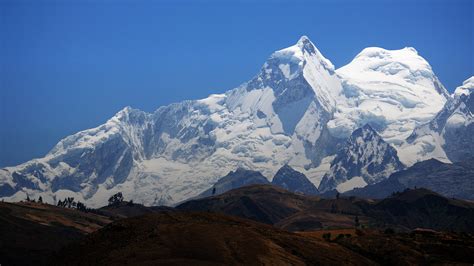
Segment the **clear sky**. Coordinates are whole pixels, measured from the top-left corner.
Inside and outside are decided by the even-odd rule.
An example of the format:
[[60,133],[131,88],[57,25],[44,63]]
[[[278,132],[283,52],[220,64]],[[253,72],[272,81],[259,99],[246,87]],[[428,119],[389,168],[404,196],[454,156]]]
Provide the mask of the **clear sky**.
[[104,122],[119,110],[128,105],[150,112],[163,105],[187,99],[203,98],[212,93],[220,93],[237,86],[254,76],[268,56],[274,51],[294,44],[301,35],[307,35],[325,56],[337,67],[345,65],[365,47],[372,46],[394,49],[412,46],[429,62],[444,85],[451,91],[474,73],[473,41],[474,37],[473,0],[393,1],[389,0],[367,1],[191,1],[177,0],[173,1],[51,0],[0,0],[0,166],[14,165],[45,154],[62,138],[78,131],[96,126]]

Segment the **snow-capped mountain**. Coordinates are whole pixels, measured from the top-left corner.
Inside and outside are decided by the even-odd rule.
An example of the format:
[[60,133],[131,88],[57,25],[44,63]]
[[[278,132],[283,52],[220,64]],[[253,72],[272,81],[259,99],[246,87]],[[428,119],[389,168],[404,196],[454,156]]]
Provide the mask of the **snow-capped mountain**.
[[435,158],[445,162],[457,162],[474,157],[474,97],[471,95],[474,90],[474,77],[464,81],[462,86],[458,87],[444,107],[430,122],[415,129],[408,139],[402,150],[406,155],[405,157],[411,156],[412,161],[422,161],[431,158]]
[[200,194],[223,176],[239,167],[258,171],[268,178],[274,175],[285,163],[305,174],[317,187],[337,152],[354,130],[366,124],[371,125],[384,139],[398,150],[404,151],[410,148],[404,141],[414,128],[433,118],[449,97],[427,62],[411,48],[391,51],[378,48],[366,48],[349,64],[337,70],[304,35],[295,45],[273,53],[254,78],[235,89],[200,100],[185,101],[158,108],[153,114],[127,107],[99,127],[82,131],[63,139],[43,158],[35,159],[15,167],[0,169],[0,197],[9,200],[21,200],[28,194],[32,197],[42,196],[44,200],[51,202],[66,196],[71,196],[92,206],[103,206],[109,196],[119,191],[127,198],[146,205],[172,204]]
[[347,136],[356,129],[368,123],[389,143],[400,144],[408,137],[416,126],[429,122],[440,110],[450,96],[433,72],[427,61],[419,55],[415,49],[410,47],[398,50],[387,50],[380,48],[372,47],[365,49],[354,58],[349,64],[338,69],[337,73],[341,78],[343,86],[343,92],[347,99],[344,105],[340,104],[334,120],[329,123],[330,130]]
[[403,169],[403,164],[399,161],[396,150],[391,145],[384,141],[380,135],[368,124],[354,131],[346,143],[337,153],[331,164],[330,170],[323,178],[319,187],[319,191],[323,192],[336,189],[340,192],[344,192],[359,187],[363,187],[369,184],[377,183],[389,177],[391,173]]

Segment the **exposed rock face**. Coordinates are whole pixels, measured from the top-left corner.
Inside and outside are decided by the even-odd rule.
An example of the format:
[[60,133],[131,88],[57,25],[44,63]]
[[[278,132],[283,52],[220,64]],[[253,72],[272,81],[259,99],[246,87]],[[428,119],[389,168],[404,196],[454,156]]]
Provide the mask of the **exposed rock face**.
[[295,193],[300,193],[308,195],[314,195],[318,194],[318,191],[314,184],[309,181],[305,175],[295,170],[288,165],[284,165],[283,167],[278,170],[273,179],[272,184],[283,188]]
[[[337,153],[335,158],[331,164],[330,171],[324,177],[319,188],[320,192],[324,192],[336,188],[342,192],[349,190],[360,185],[360,181],[366,184],[373,184],[381,181],[389,176],[393,172],[403,169],[403,164],[399,161],[396,150],[389,144],[385,142],[371,126],[367,125],[354,131],[349,139],[343,147]],[[354,178],[359,179],[357,183],[351,184],[347,182]],[[344,183],[350,186],[351,187],[344,187]]]

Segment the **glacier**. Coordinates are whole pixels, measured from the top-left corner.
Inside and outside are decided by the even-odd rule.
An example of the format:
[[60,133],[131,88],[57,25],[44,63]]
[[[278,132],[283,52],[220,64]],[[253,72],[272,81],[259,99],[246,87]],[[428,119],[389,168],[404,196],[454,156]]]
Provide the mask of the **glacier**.
[[[250,169],[261,172],[269,180],[282,166],[287,165],[304,174],[318,187],[336,155],[354,131],[368,124],[390,147],[397,151],[400,161],[408,166],[431,155],[437,158],[445,154],[435,153],[413,159],[413,150],[420,146],[418,138],[412,137],[414,131],[419,132],[460,94],[465,98],[464,87],[455,95],[449,95],[428,64],[415,49],[386,50],[381,48],[366,48],[348,64],[338,69],[326,58],[306,36],[302,36],[295,45],[274,52],[263,65],[259,73],[249,81],[222,94],[215,94],[203,99],[185,101],[160,107],[153,114],[126,107],[102,125],[76,133],[63,139],[47,155],[13,167],[0,169],[0,198],[7,200],[23,200],[27,194],[31,197],[42,196],[45,201],[54,202],[67,196],[84,202],[93,207],[104,205],[111,194],[121,191],[126,198],[147,205],[171,205],[200,194],[226,174],[239,168]],[[457,115],[447,124],[455,126],[461,123]],[[399,168],[393,167],[377,180],[382,179]]]
[[434,158],[446,163],[457,162],[474,157],[474,97],[472,93],[474,90],[474,76],[463,82],[462,86],[457,87],[440,112],[428,123],[418,126],[411,134],[403,146],[401,150],[404,156],[413,162],[422,161]]

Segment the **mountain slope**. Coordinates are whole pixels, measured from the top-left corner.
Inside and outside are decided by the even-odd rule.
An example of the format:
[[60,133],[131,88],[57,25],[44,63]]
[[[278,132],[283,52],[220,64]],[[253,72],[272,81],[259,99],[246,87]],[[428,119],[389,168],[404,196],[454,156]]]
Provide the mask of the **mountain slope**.
[[82,239],[88,234],[99,229],[112,221],[109,217],[79,211],[45,204],[27,202],[15,203],[10,203],[0,202],[0,257],[3,265],[48,265],[47,258],[56,252],[61,248],[75,240]]
[[385,199],[376,204],[367,214],[381,222],[390,226],[391,225],[403,226],[409,228],[428,228],[436,230],[449,230],[461,232],[474,232],[474,225],[472,222],[474,219],[474,204],[470,202],[446,198],[434,192],[424,189],[409,189]]
[[[215,206],[237,206],[239,198],[245,195],[258,201],[257,195],[273,208],[269,213],[280,213],[289,206],[301,210],[282,219],[272,226],[240,218],[209,212],[193,212],[162,209],[160,213],[150,213],[111,222],[109,218],[90,213],[43,204],[31,203],[0,203],[1,236],[0,251],[2,261],[10,265],[29,265],[33,262],[42,265],[113,265],[126,263],[135,265],[160,264],[175,265],[190,264],[197,265],[222,264],[229,265],[252,264],[339,265],[344,264],[379,265],[407,263],[414,264],[467,264],[472,261],[474,248],[472,234],[474,230],[472,222],[474,206],[472,202],[448,199],[424,189],[408,190],[381,201],[360,200],[352,197],[327,199],[298,195],[267,185],[256,185],[229,192],[208,199],[220,199],[213,202]],[[125,205],[143,212],[143,206],[126,204],[115,208],[101,208],[109,211],[123,213]],[[372,229],[354,229],[354,216],[359,216],[361,225],[369,225]],[[395,228],[395,232],[383,231],[387,227]],[[324,239],[326,234],[331,234],[329,241]],[[320,228],[334,225],[336,229]],[[416,227],[450,231],[435,231]],[[285,230],[300,231],[292,233]],[[368,220],[365,214],[371,215]]]
[[474,97],[472,93],[474,89],[474,76],[463,82],[463,85],[457,88],[452,97],[445,105],[443,109],[428,123],[416,128],[407,140],[402,153],[412,156],[412,161],[420,161],[432,158],[436,158],[446,162],[454,162],[461,161],[470,157],[474,157]]
[[343,228],[346,227],[351,228],[354,223],[355,216],[359,215],[360,220],[368,223],[368,218],[364,216],[364,212],[371,203],[367,200],[351,199],[323,199],[315,196],[298,194],[270,185],[252,185],[229,191],[221,195],[199,199],[191,200],[177,206],[176,209],[182,211],[194,211],[219,213],[248,219],[267,224],[271,224],[282,229],[293,231],[303,231],[316,230],[329,227]]
[[221,194],[233,189],[236,189],[245,186],[259,184],[268,184],[270,183],[260,172],[248,170],[239,167],[236,171],[231,171],[225,176],[220,179],[210,188],[199,195],[199,197],[204,197]]
[[314,195],[318,194],[318,191],[314,184],[309,181],[305,175],[295,170],[288,165],[285,165],[281,168],[280,168],[273,178],[271,184],[275,185],[288,190],[295,193],[300,193],[308,195]]
[[474,203],[470,201],[448,198],[437,193],[423,188],[411,189],[406,189],[381,200],[361,199],[361,198],[341,196],[333,198],[322,198],[295,194],[270,185],[253,185],[229,191],[217,196],[188,201],[175,208],[181,211],[193,211],[219,213],[235,216],[273,225],[287,230],[308,231],[332,227],[337,228],[353,228],[357,216],[360,223],[373,228],[381,228],[394,227],[404,231],[422,228],[462,232],[474,232],[474,225],[472,221],[474,213]]
[[338,151],[329,171],[324,177],[319,187],[320,192],[325,192],[337,188],[341,193],[356,187],[362,187],[368,184],[373,184],[381,181],[387,178],[390,174],[403,168],[403,164],[398,160],[397,151],[389,144],[385,142],[371,126],[367,124],[363,127],[355,130],[343,148]]
[[415,49],[410,47],[398,50],[388,50],[376,47],[369,47],[360,52],[349,64],[336,70],[342,81],[344,94],[347,98],[346,104],[340,104],[334,120],[330,122],[329,127],[332,131],[336,131],[349,136],[352,131],[366,124],[370,125],[380,133],[387,142],[398,145],[402,143],[416,126],[429,122],[440,110],[450,96],[433,72],[431,67],[427,61],[419,55]]
[[441,162],[434,159],[430,159],[422,162],[417,163],[406,169],[392,174],[388,179],[372,185],[350,191],[344,194],[367,198],[384,198],[390,196],[393,192],[402,191],[408,188],[421,187],[426,188],[450,198],[456,198],[474,200],[474,159],[470,159],[465,161],[451,164]]
[[249,219],[268,224],[273,224],[290,215],[310,207],[319,199],[315,197],[306,197],[302,195],[298,195],[274,186],[268,185],[252,185],[229,191],[221,195],[201,199],[193,200],[184,203],[177,206],[176,210],[193,211],[217,212]]
[[319,264],[330,265],[350,264],[355,265],[376,265],[372,261],[354,252],[332,243],[328,243],[320,239],[306,237],[274,228],[270,226],[239,218],[207,213],[174,213],[152,214],[118,221],[91,235],[85,240],[63,250],[54,260],[54,264],[63,265],[80,265],[87,264],[114,265],[126,263],[137,265],[296,265],[315,265]]

